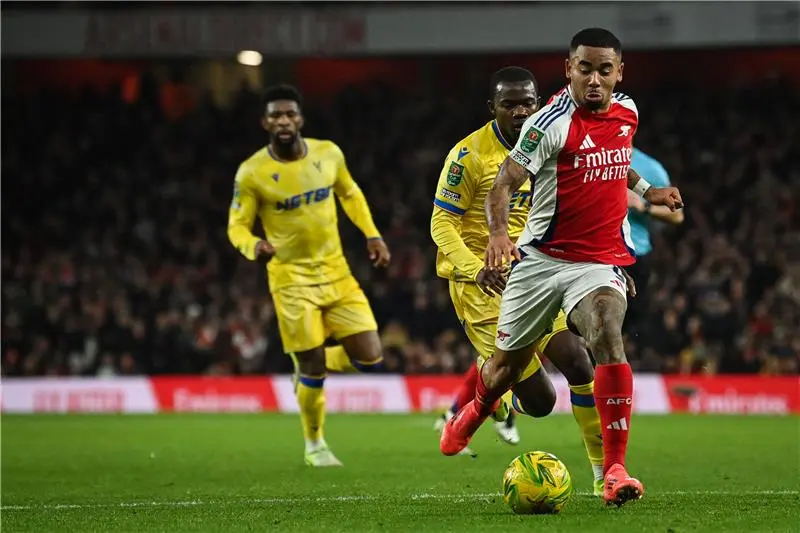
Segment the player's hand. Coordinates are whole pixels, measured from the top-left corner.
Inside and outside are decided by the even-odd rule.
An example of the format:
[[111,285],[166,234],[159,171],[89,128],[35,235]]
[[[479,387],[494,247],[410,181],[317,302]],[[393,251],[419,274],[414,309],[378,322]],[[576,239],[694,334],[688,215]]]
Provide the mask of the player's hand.
[[641,197],[632,190],[628,190],[628,202],[627,204],[629,209],[632,209],[637,212],[641,213],[645,212],[646,208],[645,203]]
[[256,243],[254,251],[256,260],[264,260],[268,261],[276,254],[276,250],[270,243],[265,240],[261,240]]
[[501,295],[506,285],[508,270],[507,266],[502,269],[496,270],[490,270],[486,268],[482,269],[476,276],[476,282],[483,292],[489,296]]
[[645,192],[644,199],[655,205],[662,205],[667,207],[672,211],[678,210],[683,208],[682,198],[679,191],[676,187],[665,187],[661,188],[651,187]]
[[637,294],[635,281],[634,280],[625,269],[620,267],[626,282],[627,293],[630,298],[635,298]]
[[391,254],[387,246],[382,238],[373,238],[367,240],[367,247],[370,259],[375,267],[384,267],[388,265],[391,259]]
[[507,232],[496,234],[490,234],[488,245],[485,254],[485,265],[488,270],[499,270],[511,263],[514,259],[521,260],[521,256],[519,251],[513,241],[509,237]]

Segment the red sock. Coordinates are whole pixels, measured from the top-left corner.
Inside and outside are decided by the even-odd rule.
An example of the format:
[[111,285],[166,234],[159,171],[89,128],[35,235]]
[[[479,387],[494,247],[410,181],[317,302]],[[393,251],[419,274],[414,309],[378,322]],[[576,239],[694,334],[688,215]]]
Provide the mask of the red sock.
[[476,386],[478,377],[477,363],[473,363],[464,375],[462,383],[456,395],[456,397],[451,409],[453,413],[457,412],[465,405],[475,397]]
[[617,364],[597,365],[595,372],[595,402],[601,421],[604,456],[604,474],[612,464],[618,463],[624,466],[627,448],[631,418],[633,391],[633,377],[630,364]]
[[488,388],[485,383],[482,374],[483,369],[477,373],[477,378],[475,400],[479,411],[484,417],[489,415],[495,410],[495,405],[505,393],[508,389],[501,389],[493,390]]

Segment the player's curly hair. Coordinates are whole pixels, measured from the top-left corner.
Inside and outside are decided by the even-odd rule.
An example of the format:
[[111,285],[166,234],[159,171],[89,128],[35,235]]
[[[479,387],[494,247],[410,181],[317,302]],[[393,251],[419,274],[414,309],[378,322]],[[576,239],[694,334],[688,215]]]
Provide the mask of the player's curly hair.
[[579,46],[583,46],[603,48],[612,48],[617,55],[621,55],[622,49],[620,40],[610,31],[603,28],[594,27],[584,29],[574,35],[570,44],[570,53],[574,53]]
[[538,83],[533,73],[526,69],[518,66],[508,66],[494,72],[490,79],[490,89],[489,93],[491,97],[495,96],[497,92],[499,83],[510,83],[532,81],[537,94],[538,94]]
[[287,84],[279,84],[268,87],[264,92],[263,99],[263,103],[264,109],[270,103],[279,100],[286,100],[295,102],[302,108],[302,95],[294,86]]

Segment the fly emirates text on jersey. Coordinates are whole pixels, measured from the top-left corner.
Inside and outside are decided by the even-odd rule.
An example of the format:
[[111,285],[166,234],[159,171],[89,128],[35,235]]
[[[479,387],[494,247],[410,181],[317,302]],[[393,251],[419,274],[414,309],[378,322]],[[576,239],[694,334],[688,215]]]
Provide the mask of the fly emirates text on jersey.
[[574,169],[585,169],[583,183],[600,180],[605,181],[627,179],[627,175],[630,165],[632,157],[632,148],[628,147],[609,149],[602,148],[598,151],[591,153],[579,154],[574,156]]

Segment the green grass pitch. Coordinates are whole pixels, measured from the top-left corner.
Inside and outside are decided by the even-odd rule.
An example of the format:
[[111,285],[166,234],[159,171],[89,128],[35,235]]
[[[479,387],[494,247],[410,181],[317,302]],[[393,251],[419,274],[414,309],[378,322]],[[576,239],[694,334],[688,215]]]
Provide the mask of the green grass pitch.
[[[523,443],[515,448],[497,442],[490,427],[483,427],[473,442],[479,458],[440,456],[430,415],[329,415],[326,438],[345,465],[342,469],[312,469],[304,465],[298,417],[289,415],[189,415],[137,416],[3,416],[2,421],[2,532],[184,531],[365,532],[501,532],[526,531],[625,532],[754,531],[774,533],[800,531],[800,417],[677,416],[634,416],[628,460],[630,471],[646,484],[645,498],[619,509],[606,507],[590,495],[591,475],[574,422],[568,415],[520,421]],[[503,469],[519,453],[535,449],[553,452],[567,464],[578,491],[560,516],[514,516],[499,497]]]

